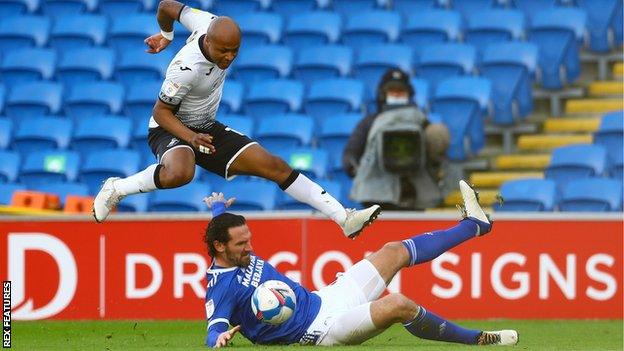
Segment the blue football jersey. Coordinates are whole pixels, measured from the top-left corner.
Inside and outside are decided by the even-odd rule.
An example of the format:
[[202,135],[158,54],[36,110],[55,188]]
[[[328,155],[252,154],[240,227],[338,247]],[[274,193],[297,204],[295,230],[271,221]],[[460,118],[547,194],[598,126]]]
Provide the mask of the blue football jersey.
[[[252,342],[260,344],[286,344],[295,343],[299,341],[319,312],[321,301],[319,296],[310,292],[299,284],[291,280],[279,272],[271,264],[252,254],[249,266],[245,268],[238,267],[224,268],[217,267],[213,264],[207,272],[208,286],[206,296],[206,311],[208,323],[208,334],[206,340],[207,346],[214,346],[218,334],[226,330],[228,323],[233,326],[240,325],[242,334]],[[284,282],[291,287],[296,296],[296,305],[293,315],[285,322],[279,325],[270,325],[259,321],[254,314],[251,307],[251,298],[255,288],[267,280],[278,280]]]

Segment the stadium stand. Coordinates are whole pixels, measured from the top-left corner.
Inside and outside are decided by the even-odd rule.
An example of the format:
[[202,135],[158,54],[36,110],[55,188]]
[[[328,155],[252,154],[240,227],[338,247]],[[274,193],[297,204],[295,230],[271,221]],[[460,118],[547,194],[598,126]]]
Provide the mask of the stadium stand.
[[590,179],[578,179],[570,181],[563,189],[559,203],[559,207],[561,211],[570,212],[593,212],[620,211],[622,207],[622,183],[614,180],[606,179]]
[[70,16],[81,15],[87,13],[93,12],[97,9],[98,0],[46,0],[41,2],[41,9],[43,13],[51,17]]
[[523,39],[525,35],[524,30],[526,25],[524,16],[522,12],[514,10],[498,9],[490,9],[488,10],[473,12],[468,18],[468,22],[464,37],[465,42],[474,46],[480,51],[484,50],[487,46],[493,43],[508,41],[515,41]]
[[303,100],[304,85],[301,82],[293,80],[285,80],[277,79],[275,80],[268,80],[256,83],[251,86],[243,104],[243,108],[246,113],[256,118],[283,113],[300,111]]
[[[314,122],[312,118],[306,115],[292,114],[285,114],[281,115],[273,115],[264,117],[258,120],[258,125],[256,130],[254,136],[264,148],[274,153],[284,150],[292,149],[301,146],[309,146],[312,139]],[[284,124],[289,125],[289,128],[283,128]]]
[[280,15],[260,12],[256,12],[254,13],[248,13],[235,17],[238,23],[243,32],[243,45],[247,48],[262,45],[275,44],[280,42],[283,24],[283,20]]
[[77,121],[72,143],[72,148],[80,154],[84,160],[89,153],[100,150],[120,148],[118,149],[124,149],[128,146],[130,141],[132,128],[132,122],[129,118],[114,116],[105,116],[101,117],[84,118]]
[[594,145],[571,145],[557,148],[553,151],[551,161],[549,165],[546,169],[546,177],[557,182],[560,189],[565,189],[567,184],[571,181],[576,179],[603,176],[606,169],[607,162],[605,149],[603,147]]
[[56,182],[71,182],[76,180],[78,174],[80,159],[77,153],[70,151],[43,151],[39,152],[34,152],[26,155],[19,177],[20,182],[30,188],[42,184]]
[[319,80],[311,84],[306,97],[304,105],[304,110],[318,121],[323,117],[341,113],[354,112],[358,112],[361,110],[364,97],[364,84],[358,80],[342,78],[344,79]]
[[0,17],[5,18],[11,16],[21,15],[29,13],[34,13],[39,7],[40,0],[5,0],[0,3]]
[[370,94],[376,90],[380,78],[384,72],[390,68],[397,67],[406,72],[411,72],[411,68],[413,56],[412,50],[407,45],[393,44],[382,44],[378,45],[368,45],[360,48],[357,55],[354,66],[354,76],[364,82]]
[[348,16],[342,35],[342,42],[346,45],[356,48],[367,45],[391,43],[397,41],[402,23],[400,14],[395,12],[376,10],[378,11],[356,12]]
[[6,118],[0,118],[0,149],[6,149],[9,145],[11,142],[13,130],[13,121]]
[[303,148],[295,148],[297,149],[284,150],[276,153],[281,157],[294,169],[295,169],[312,179],[322,179],[327,177],[329,165],[329,156],[327,151],[323,149]]
[[83,161],[79,175],[79,180],[88,186],[91,194],[97,193],[103,181],[110,176],[125,177],[133,174],[140,170],[140,154],[132,150],[103,149],[93,151],[87,154],[83,157]]
[[421,11],[416,11],[411,13],[406,18],[406,23],[401,32],[401,41],[413,48],[417,56],[420,56],[420,52],[425,49],[428,45],[438,43],[456,41],[460,38],[462,27],[462,21],[461,16],[458,12],[438,9],[428,9]]
[[494,204],[494,209],[498,211],[515,212],[530,212],[553,211],[555,207],[557,196],[556,184],[553,180],[535,179],[519,179],[506,182],[501,186],[500,193],[504,200],[504,204]]
[[271,6],[273,11],[280,14],[284,16],[301,13],[310,12],[315,10],[318,6],[323,8],[323,1],[311,0],[272,0]]
[[120,113],[124,96],[124,90],[122,85],[118,83],[106,82],[94,82],[90,83],[82,83],[71,86],[69,93],[65,101],[64,107],[64,111],[66,115],[75,119],[80,119],[108,114],[116,114]]
[[138,83],[132,84],[128,87],[123,109],[124,114],[132,118],[136,126],[146,130],[146,124],[144,122],[151,116],[153,107],[157,98],[159,92],[163,81],[157,80],[155,81],[143,81]]
[[288,23],[284,31],[283,42],[290,47],[298,51],[315,46],[330,44],[336,43],[341,37],[342,19],[338,14],[322,11],[305,13],[298,13],[288,18]]
[[156,1],[154,0],[99,0],[98,5],[98,9],[100,13],[107,15],[111,17],[132,13],[136,13],[146,11],[151,11]]
[[[98,46],[102,46],[106,40],[107,30],[109,23],[108,19],[104,16],[98,15],[65,15],[56,19],[53,24],[50,36],[49,45],[58,50],[64,50],[81,48]],[[50,4],[50,1],[43,1],[47,4]]]
[[80,183],[67,183],[61,182],[59,183],[50,183],[40,184],[34,187],[34,190],[46,193],[51,193],[56,195],[59,197],[61,208],[66,204],[67,196],[72,195],[85,196],[89,195],[89,191],[88,187],[84,184]]
[[[7,116],[16,120],[50,114],[57,114],[60,110],[62,106],[62,87],[59,83],[45,82],[32,82],[28,83],[16,84],[10,91],[6,101],[5,112]],[[34,90],[38,94],[32,94]]]
[[334,45],[326,45],[324,46],[313,46],[302,49],[299,53],[292,72],[294,77],[308,85],[316,80],[343,77],[350,75],[354,57],[353,49],[344,46]]
[[117,81],[122,83],[127,87],[135,83],[152,80],[160,80],[164,78],[166,73],[167,68],[174,55],[174,52],[164,52],[157,55],[153,55],[146,53],[142,48],[133,50],[128,50],[121,52],[115,70],[115,77]]
[[293,53],[291,49],[287,47],[278,45],[264,45],[250,48],[246,48],[242,50],[234,65],[235,73],[237,79],[246,83],[260,82],[269,79],[283,78],[289,76],[292,68],[293,60]]
[[244,87],[242,83],[232,80],[227,80],[224,84],[221,101],[219,108],[219,113],[223,113],[225,114],[232,113],[236,113],[240,111],[243,99]]
[[0,150],[0,183],[11,183],[16,181],[18,174],[20,166],[20,156],[17,152],[9,151],[4,151]]
[[274,184],[263,180],[256,180],[236,179],[223,185],[223,193],[236,198],[235,202],[230,208],[231,211],[267,211],[275,209],[277,198],[277,189]]
[[243,115],[224,114],[219,116],[220,122],[234,130],[235,130],[250,137],[255,137],[254,132],[254,121],[251,117]]
[[3,55],[2,64],[0,67],[0,73],[5,81],[13,83],[19,83],[33,81],[49,80],[53,77],[56,66],[57,57],[56,52],[50,49],[26,48],[25,49],[9,50]]
[[115,63],[116,55],[114,50],[105,48],[96,47],[92,48],[82,48],[62,50],[60,61],[56,69],[56,76],[58,81],[70,86],[75,84],[100,81],[108,80],[112,77]]
[[72,134],[73,124],[71,120],[59,117],[30,117],[32,118],[21,119],[18,124],[13,137],[12,148],[20,153],[24,157],[34,152],[46,150],[65,150],[69,145]]
[[443,44],[433,44],[428,46],[421,54],[418,62],[416,65],[416,74],[430,83],[434,90],[442,80],[455,76],[466,75],[472,75],[476,67],[476,62],[477,56],[476,49],[471,45],[455,43],[445,43]]
[[44,47],[47,43],[49,35],[51,23],[51,19],[40,16],[32,16],[8,16],[0,22],[0,47],[15,49],[33,47]]
[[151,192],[148,207],[149,211],[158,212],[202,212],[206,211],[206,207],[202,200],[206,195],[212,192],[211,188],[209,184],[202,182],[192,182],[182,187],[171,189],[163,189],[159,191]]

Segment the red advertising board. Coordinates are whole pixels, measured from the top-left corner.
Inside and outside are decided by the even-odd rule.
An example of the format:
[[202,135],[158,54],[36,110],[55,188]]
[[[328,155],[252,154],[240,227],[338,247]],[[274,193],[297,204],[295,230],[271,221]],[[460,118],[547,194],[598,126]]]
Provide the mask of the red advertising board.
[[[100,225],[85,221],[0,221],[0,272],[2,279],[12,281],[12,309],[14,319],[169,319],[204,318],[205,273],[209,260],[203,241],[206,220],[191,219],[179,220],[154,219],[113,221]],[[621,218],[603,220],[521,220],[509,219],[496,221],[494,233],[468,241],[428,263],[404,269],[388,287],[389,291],[400,292],[427,307],[450,318],[622,318],[622,275],[623,238]],[[355,241],[344,238],[336,225],[326,219],[310,218],[249,219],[254,251],[287,275],[313,290],[330,283],[338,273],[388,242],[455,225],[453,220],[415,220],[391,219],[379,220]]]

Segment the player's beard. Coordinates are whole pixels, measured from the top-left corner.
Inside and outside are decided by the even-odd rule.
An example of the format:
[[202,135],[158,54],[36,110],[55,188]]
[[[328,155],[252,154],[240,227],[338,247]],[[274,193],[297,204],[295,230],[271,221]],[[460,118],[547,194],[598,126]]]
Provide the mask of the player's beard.
[[234,255],[233,253],[228,250],[226,250],[226,256],[230,262],[231,262],[236,266],[241,267],[245,267],[249,266],[251,259],[250,253],[248,252],[242,252],[238,255]]

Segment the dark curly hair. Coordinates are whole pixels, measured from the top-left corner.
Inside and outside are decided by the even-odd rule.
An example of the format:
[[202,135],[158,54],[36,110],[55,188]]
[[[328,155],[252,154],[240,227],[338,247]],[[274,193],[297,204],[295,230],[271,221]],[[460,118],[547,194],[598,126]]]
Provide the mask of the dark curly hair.
[[225,244],[230,240],[229,229],[235,227],[244,225],[247,222],[243,216],[225,212],[213,218],[206,229],[204,237],[204,241],[211,256],[214,258],[216,254],[216,250],[214,246],[214,240]]

